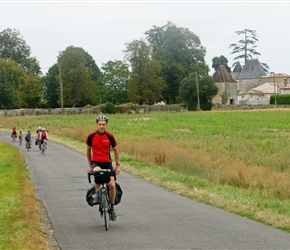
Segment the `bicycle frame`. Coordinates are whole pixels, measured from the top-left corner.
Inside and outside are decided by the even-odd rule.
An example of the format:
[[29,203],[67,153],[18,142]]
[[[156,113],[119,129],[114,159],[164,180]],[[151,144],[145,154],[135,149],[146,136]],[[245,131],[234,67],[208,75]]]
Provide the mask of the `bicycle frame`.
[[12,134],[12,140],[14,143],[17,137],[17,134]]
[[41,149],[41,141],[38,137],[36,140],[37,140],[37,145],[39,148],[40,151]]
[[43,157],[45,155],[46,145],[46,141],[42,141],[44,142],[41,144],[41,150]]
[[[110,209],[110,205],[111,207],[109,200],[108,184],[106,183],[100,183],[101,187],[98,193],[99,193],[99,211],[101,219],[103,216],[106,231],[110,230],[109,229],[108,225],[108,221],[111,220]],[[88,171],[88,179],[89,183],[91,183],[91,179],[90,176],[95,174],[93,173],[89,173]],[[97,170],[100,172],[104,172],[108,170]]]
[[20,147],[22,144],[22,140],[23,140],[22,136],[19,136],[19,143]]
[[26,141],[26,148],[28,152],[31,147],[30,146],[30,141]]
[[104,183],[102,183],[99,192],[100,197],[99,210],[101,217],[104,217],[104,220],[106,231],[108,231],[108,216],[110,221],[110,218],[111,220],[109,212],[110,210],[109,193],[108,192],[108,185]]

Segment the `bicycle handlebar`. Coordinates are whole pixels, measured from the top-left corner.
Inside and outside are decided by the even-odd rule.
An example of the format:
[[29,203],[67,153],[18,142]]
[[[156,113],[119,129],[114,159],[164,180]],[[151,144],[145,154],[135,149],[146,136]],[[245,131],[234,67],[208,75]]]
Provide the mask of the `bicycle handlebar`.
[[91,175],[93,174],[88,171],[87,174],[88,178],[88,182],[91,183],[91,180],[90,175]]
[[[87,171],[88,181],[90,183],[91,183],[91,179],[90,176],[95,174],[94,173],[94,172],[92,172]],[[96,171],[95,172],[99,171],[101,172],[102,171],[107,171],[105,169],[101,169]],[[111,172],[115,173],[115,169],[114,168]]]

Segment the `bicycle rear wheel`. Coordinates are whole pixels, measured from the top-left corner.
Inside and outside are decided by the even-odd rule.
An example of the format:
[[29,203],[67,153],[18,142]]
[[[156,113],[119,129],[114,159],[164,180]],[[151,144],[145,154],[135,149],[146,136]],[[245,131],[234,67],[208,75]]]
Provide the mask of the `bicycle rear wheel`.
[[44,141],[42,145],[41,146],[42,154],[44,157],[45,153],[45,146]]

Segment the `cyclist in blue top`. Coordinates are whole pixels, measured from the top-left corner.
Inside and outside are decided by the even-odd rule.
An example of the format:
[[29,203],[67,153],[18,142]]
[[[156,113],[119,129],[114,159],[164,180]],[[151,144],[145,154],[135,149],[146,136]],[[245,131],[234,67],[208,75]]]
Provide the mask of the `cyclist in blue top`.
[[25,137],[25,141],[28,142],[29,142],[29,147],[31,147],[31,134],[30,130],[28,130],[26,136]]

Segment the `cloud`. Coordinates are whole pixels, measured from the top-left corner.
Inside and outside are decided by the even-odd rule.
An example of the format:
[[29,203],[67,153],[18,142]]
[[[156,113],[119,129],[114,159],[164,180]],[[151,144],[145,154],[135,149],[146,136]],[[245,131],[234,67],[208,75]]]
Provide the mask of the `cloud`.
[[84,1],[80,2],[64,1],[46,2],[42,1],[32,2],[0,2],[1,13],[0,20],[0,32],[8,27],[18,29],[31,49],[32,53],[39,61],[44,72],[56,62],[59,52],[64,50],[70,45],[82,47],[93,56],[99,67],[104,63],[110,60],[122,60],[124,55],[125,43],[145,37],[144,32],[155,26],[162,26],[171,21],[180,27],[187,28],[198,36],[202,44],[207,49],[206,61],[211,68],[211,59],[216,56],[224,55],[229,61],[230,66],[233,62],[233,57],[229,48],[229,44],[238,42],[242,38],[234,32],[245,28],[256,30],[258,35],[257,51],[261,53],[259,60],[266,63],[275,71],[282,71],[286,73],[290,73],[288,62],[289,55],[288,44],[290,34],[287,30],[290,19],[288,12],[290,3],[268,2],[262,2],[212,1],[195,2],[191,1],[156,1],[152,2],[146,1]]

